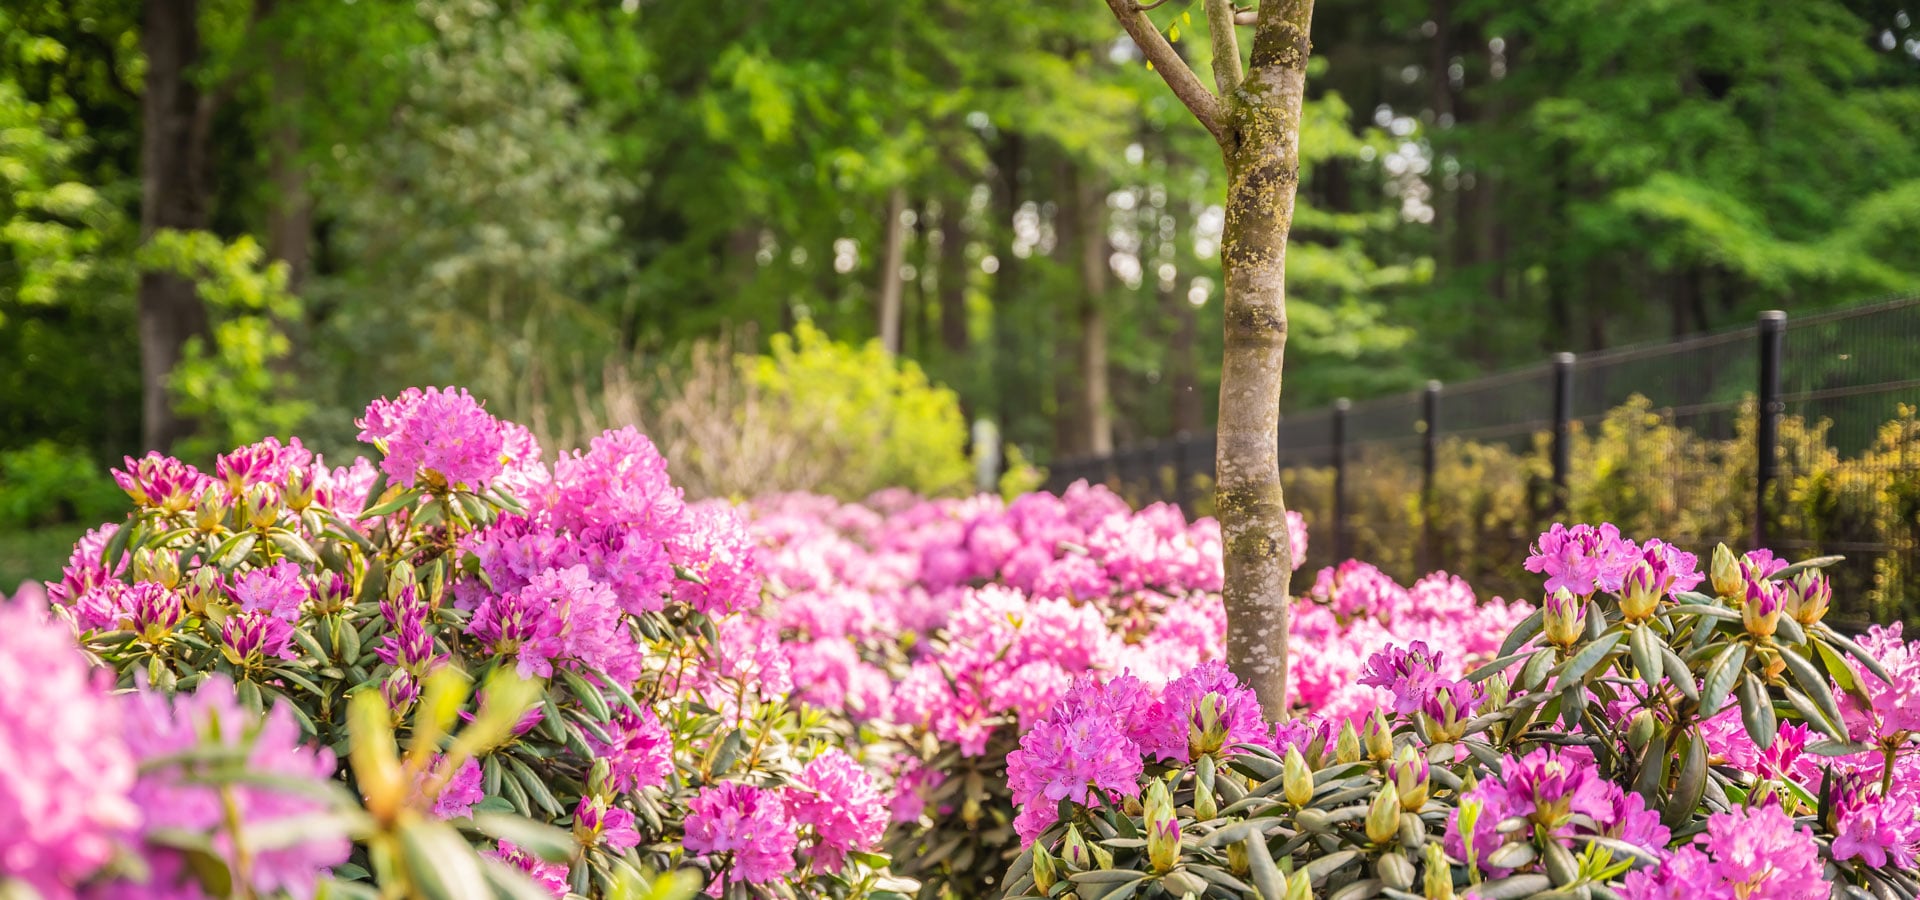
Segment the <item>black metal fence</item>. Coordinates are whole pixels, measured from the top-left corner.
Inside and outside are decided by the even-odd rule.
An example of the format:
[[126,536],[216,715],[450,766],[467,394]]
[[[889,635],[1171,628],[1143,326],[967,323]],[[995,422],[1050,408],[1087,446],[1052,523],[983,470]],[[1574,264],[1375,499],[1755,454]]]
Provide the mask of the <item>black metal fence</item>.
[[[1703,556],[1723,541],[1737,548],[1764,546],[1790,558],[1838,553],[1849,558],[1835,567],[1837,616],[1852,623],[1917,617],[1920,606],[1920,380],[1920,296],[1797,318],[1770,311],[1748,326],[1675,342],[1556,357],[1538,365],[1458,384],[1431,383],[1420,391],[1283,415],[1279,435],[1288,506],[1306,516],[1312,540],[1303,577],[1347,557],[1366,559],[1406,582],[1437,568],[1460,574],[1484,594],[1530,598],[1540,583],[1521,568],[1532,539],[1552,521],[1614,521],[1629,537],[1666,539]],[[1060,461],[1050,469],[1050,487],[1057,490],[1078,479],[1107,483],[1136,503],[1173,501],[1194,514],[1211,514],[1215,443],[1211,436],[1184,436],[1121,449],[1109,457]]]

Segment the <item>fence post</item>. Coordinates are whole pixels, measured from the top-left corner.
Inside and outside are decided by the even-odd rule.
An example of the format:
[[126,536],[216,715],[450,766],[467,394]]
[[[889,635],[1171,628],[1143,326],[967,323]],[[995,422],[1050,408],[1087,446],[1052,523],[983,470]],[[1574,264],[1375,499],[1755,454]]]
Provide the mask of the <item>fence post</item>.
[[1576,358],[1573,353],[1563,352],[1555,355],[1553,362],[1554,382],[1552,464],[1552,496],[1549,509],[1555,516],[1564,513],[1568,504],[1568,478],[1570,466],[1570,428],[1573,403],[1573,381]]
[[1192,464],[1192,440],[1187,432],[1181,431],[1174,439],[1175,469],[1174,501],[1184,514],[1191,517],[1192,513],[1192,482],[1194,475]]
[[1758,324],[1759,379],[1756,408],[1756,488],[1752,546],[1756,549],[1766,546],[1769,536],[1769,491],[1777,477],[1778,421],[1784,407],[1781,397],[1781,368],[1786,312],[1778,310],[1768,310],[1760,314]]
[[1441,381],[1429,380],[1424,391],[1422,417],[1422,474],[1420,504],[1422,526],[1421,551],[1422,559],[1419,567],[1423,572],[1435,569],[1435,530],[1433,524],[1435,485],[1435,475],[1437,464],[1438,421]]
[[1345,499],[1346,465],[1346,418],[1351,405],[1349,400],[1343,397],[1336,400],[1332,407],[1331,422],[1331,436],[1334,476],[1331,517],[1333,521],[1332,537],[1333,557],[1336,563],[1347,558],[1347,519]]

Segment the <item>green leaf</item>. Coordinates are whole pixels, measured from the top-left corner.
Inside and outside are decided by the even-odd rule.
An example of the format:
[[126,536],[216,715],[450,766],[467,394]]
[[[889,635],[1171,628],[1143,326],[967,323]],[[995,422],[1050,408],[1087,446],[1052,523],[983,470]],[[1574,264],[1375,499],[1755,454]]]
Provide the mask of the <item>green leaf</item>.
[[1244,841],[1249,863],[1250,875],[1258,892],[1259,900],[1285,900],[1286,883],[1273,858],[1271,851],[1264,838],[1258,835],[1251,835]]
[[1787,566],[1769,576],[1769,580],[1783,581],[1791,578],[1803,571],[1824,568],[1843,561],[1846,557],[1837,555],[1828,555],[1800,561]]
[[248,531],[233,535],[216,548],[213,555],[216,564],[226,567],[236,566],[246,558],[256,543],[258,536],[255,532]]
[[555,670],[561,674],[569,689],[587,712],[600,722],[607,722],[611,720],[611,713],[601,692],[586,681],[583,677],[564,666],[556,666]]
[[386,501],[362,510],[357,519],[361,521],[387,515],[415,502],[424,494],[418,489],[408,489],[403,491]]
[[318,555],[311,545],[298,535],[282,530],[275,530],[269,533],[269,540],[285,554],[299,562],[309,565],[319,565]]
[[1697,731],[1691,729],[1682,737],[1685,747],[1673,791],[1662,811],[1662,821],[1670,829],[1677,828],[1691,819],[1695,813],[1704,794],[1707,775],[1707,757],[1705,743]]
[[1502,643],[1497,656],[1506,657],[1513,654],[1529,640],[1541,631],[1544,620],[1544,607],[1537,609],[1514,627]]
[[1629,642],[1630,653],[1639,675],[1650,691],[1655,691],[1664,675],[1664,655],[1660,652],[1665,646],[1649,625],[1642,624],[1633,629]]
[[489,896],[488,881],[483,872],[480,856],[450,825],[434,819],[415,819],[404,823],[399,834],[403,865],[413,886],[425,900],[470,900]]
[[1746,672],[1741,682],[1738,695],[1743,720],[1751,740],[1762,750],[1770,746],[1777,735],[1778,725],[1771,699],[1764,684],[1756,673]]
[[517,757],[509,755],[506,757],[510,770],[531,800],[550,815],[559,816],[566,812],[538,775]]
[[474,829],[495,839],[508,841],[550,862],[566,862],[578,848],[578,844],[571,833],[557,827],[517,816],[494,813],[477,812],[471,817]]
[[[1822,716],[1832,723],[1840,723],[1842,719],[1836,700],[1832,693],[1827,679],[1823,677],[1808,659],[1793,649],[1785,647],[1775,647],[1776,651],[1780,654],[1792,679],[1800,686],[1809,700],[1817,705]],[[1845,739],[1845,734],[1833,735],[1841,739]]]
[[1620,632],[1611,632],[1584,647],[1561,667],[1558,674],[1561,683],[1576,682],[1580,680],[1606,657],[1620,641],[1623,636]]
[[316,812],[259,822],[249,822],[243,828],[246,847],[251,851],[287,849],[310,841],[323,840],[356,834],[372,827],[371,819],[359,810],[346,811]]
[[1735,643],[1729,645],[1716,656],[1707,669],[1701,694],[1700,718],[1710,718],[1720,710],[1742,671],[1746,650],[1744,645]]
[[1670,682],[1686,699],[1698,702],[1700,694],[1692,671],[1674,650],[1663,643],[1660,648],[1660,653],[1664,661],[1664,668]]
[[1835,740],[1844,741],[1849,738],[1839,720],[1829,719],[1813,699],[1804,693],[1792,687],[1788,687],[1783,690],[1789,703],[1804,719],[1818,731]]
[[1889,674],[1876,658],[1857,643],[1827,627],[1823,623],[1820,630],[1821,636],[1828,642],[1839,647],[1858,661],[1863,667],[1886,683],[1894,683]]

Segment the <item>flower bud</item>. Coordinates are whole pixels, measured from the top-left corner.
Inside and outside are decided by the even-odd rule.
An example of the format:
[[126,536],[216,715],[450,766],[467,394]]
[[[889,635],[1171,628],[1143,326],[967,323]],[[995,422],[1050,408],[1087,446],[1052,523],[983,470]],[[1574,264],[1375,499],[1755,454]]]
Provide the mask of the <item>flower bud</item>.
[[1196,782],[1193,806],[1195,819],[1202,822],[1212,820],[1218,816],[1219,807],[1217,798],[1213,790]]
[[1250,858],[1244,841],[1235,841],[1227,845],[1226,854],[1229,873],[1243,879],[1251,872]]
[[1403,746],[1388,767],[1389,778],[1393,781],[1399,794],[1404,811],[1417,813],[1428,799],[1430,788],[1430,766],[1425,757],[1410,746]]
[[1424,873],[1423,894],[1426,900],[1455,900],[1452,872],[1440,843],[1436,841],[1429,841],[1424,848]]
[[1774,634],[1779,619],[1783,612],[1782,587],[1778,582],[1762,579],[1758,579],[1747,583],[1745,601],[1742,607],[1742,619],[1747,632],[1757,638],[1769,638]]
[[1480,709],[1490,711],[1496,711],[1505,707],[1510,697],[1511,686],[1508,677],[1503,673],[1493,675],[1480,683],[1484,699]]
[[1786,600],[1787,613],[1802,625],[1812,625],[1822,620],[1827,613],[1832,599],[1832,588],[1830,580],[1818,570],[1808,569],[1793,577],[1788,586]]
[[1334,750],[1335,762],[1343,765],[1358,762],[1362,757],[1362,753],[1359,735],[1353,726],[1351,720],[1346,720],[1343,724],[1336,742]]
[[1283,900],[1313,900],[1313,894],[1311,884],[1311,874],[1304,869],[1295,872],[1287,878],[1285,893]]
[[1642,709],[1633,716],[1626,736],[1629,747],[1638,752],[1644,751],[1656,731],[1657,723],[1651,710]]
[[1032,874],[1036,888],[1043,896],[1048,894],[1052,886],[1058,882],[1059,874],[1057,861],[1044,842],[1037,842],[1033,848],[1033,857]]
[[1315,791],[1315,786],[1313,776],[1298,748],[1289,747],[1283,762],[1283,790],[1286,798],[1296,809],[1306,807],[1311,801]]
[[1218,752],[1226,743],[1226,729],[1219,714],[1220,695],[1210,692],[1200,699],[1197,718],[1189,723],[1190,759]]
[[382,684],[382,694],[390,710],[398,717],[402,717],[409,708],[418,700],[420,692],[418,683],[412,674],[403,669],[395,669]]
[[195,571],[187,587],[183,592],[183,604],[188,612],[195,615],[206,615],[209,603],[220,600],[224,593],[219,571],[210,565]]
[[130,587],[128,602],[130,609],[131,630],[135,631],[143,641],[151,645],[157,644],[164,640],[180,622],[183,614],[182,601],[178,594],[154,582],[140,582]]
[[1545,600],[1543,616],[1543,631],[1547,641],[1564,649],[1570,647],[1582,639],[1585,629],[1586,604],[1566,589],[1561,587]]
[[251,528],[263,530],[272,526],[278,520],[279,508],[275,493],[270,485],[256,485],[246,493],[242,508],[247,523]]
[[1746,585],[1746,579],[1741,567],[1739,559],[1727,545],[1723,543],[1716,546],[1713,554],[1709,572],[1711,584],[1718,595],[1725,598],[1737,598],[1743,596]]
[[1149,861],[1155,873],[1164,873],[1172,869],[1179,861],[1181,828],[1162,781],[1155,779],[1149,791],[1149,798],[1146,804],[1147,850]]
[[1391,727],[1378,707],[1376,707],[1363,735],[1363,740],[1369,757],[1376,762],[1382,762],[1392,758],[1394,751],[1394,744]]
[[1376,844],[1384,845],[1395,840],[1399,832],[1399,818],[1402,811],[1402,805],[1398,790],[1391,780],[1383,783],[1371,804],[1365,822],[1365,832],[1368,839]]
[[327,615],[343,612],[352,602],[351,584],[345,576],[338,572],[322,572],[315,577],[312,594],[313,600],[313,612],[317,615]]
[[1629,622],[1637,622],[1646,619],[1657,611],[1663,590],[1659,577],[1651,563],[1642,560],[1628,572],[1620,598],[1619,605],[1623,619]]
[[316,477],[314,471],[307,467],[296,466],[289,469],[283,495],[287,507],[297,513],[302,512],[312,505],[315,497]]
[[610,796],[617,792],[611,788],[611,771],[609,761],[603,757],[595,759],[589,773],[588,782],[589,793],[597,797],[603,797]]
[[1091,850],[1075,825],[1069,825],[1061,850],[1062,859],[1070,871],[1088,871],[1094,867]]
[[1460,740],[1464,737],[1467,723],[1477,711],[1483,699],[1481,688],[1469,680],[1439,682],[1423,701],[1419,713],[1428,738],[1433,743],[1446,743]]
[[199,494],[193,509],[194,528],[202,533],[214,533],[220,529],[227,513],[227,504],[222,491],[210,487]]

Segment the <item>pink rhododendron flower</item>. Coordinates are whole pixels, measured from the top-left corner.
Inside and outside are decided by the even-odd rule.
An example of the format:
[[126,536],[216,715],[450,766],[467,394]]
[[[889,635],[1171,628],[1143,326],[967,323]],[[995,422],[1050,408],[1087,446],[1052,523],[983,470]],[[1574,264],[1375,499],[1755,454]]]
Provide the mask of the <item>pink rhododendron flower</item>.
[[108,672],[93,672],[65,626],[48,620],[43,611],[17,602],[0,604],[0,724],[0,880],[19,879],[50,900],[73,897],[71,888],[110,859],[116,834],[137,824],[138,813],[128,795],[135,781],[135,760],[120,737],[121,707],[109,694],[113,682]]
[[412,488],[430,474],[448,484],[477,488],[487,485],[504,470],[505,437],[500,422],[491,415],[464,388],[410,388],[392,401],[384,398],[374,401],[358,423],[360,440],[379,446],[385,454],[379,465],[393,483]]
[[506,840],[500,840],[495,850],[486,851],[486,855],[499,860],[523,872],[539,886],[547,891],[557,900],[565,897],[569,890],[568,867],[565,863],[550,863]]
[[704,788],[689,802],[685,825],[684,845],[687,851],[711,857],[727,854],[731,864],[720,873],[721,884],[739,881],[756,884],[772,882],[795,868],[794,851],[797,844],[797,824],[789,815],[778,793],[739,782],[725,782]]
[[1695,844],[1677,851],[1660,867],[1628,873],[1622,896],[1634,900],[1681,897],[1690,899],[1727,897],[1742,900],[1798,900],[1829,895],[1818,848],[1809,829],[1800,828],[1775,804],[1753,808],[1739,807],[1709,816],[1706,831],[1695,839]]
[[806,764],[785,790],[786,807],[796,824],[812,829],[816,842],[810,851],[814,860],[825,872],[841,871],[848,851],[872,851],[878,846],[889,818],[888,804],[873,783],[871,776],[842,750],[831,749]]
[[1631,541],[1623,539],[1614,525],[1605,522],[1598,527],[1579,523],[1571,528],[1556,522],[1547,533],[1541,535],[1525,565],[1527,571],[1548,574],[1544,590],[1549,596],[1562,588],[1579,597],[1599,591],[1617,592],[1622,589],[1627,572],[1642,558],[1640,549]]
[[673,737],[661,724],[651,708],[642,707],[639,713],[622,706],[606,729],[612,741],[603,743],[589,734],[587,742],[597,758],[606,760],[609,765],[611,788],[623,794],[661,785],[673,770]]

